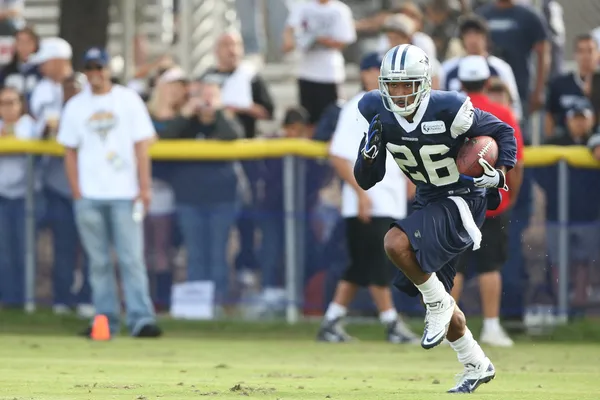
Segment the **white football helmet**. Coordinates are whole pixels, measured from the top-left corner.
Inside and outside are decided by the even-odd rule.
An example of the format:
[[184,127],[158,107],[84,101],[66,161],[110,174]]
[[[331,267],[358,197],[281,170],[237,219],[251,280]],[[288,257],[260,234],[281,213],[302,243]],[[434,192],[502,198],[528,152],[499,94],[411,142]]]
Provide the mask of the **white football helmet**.
[[[415,111],[425,96],[428,95],[431,89],[431,68],[429,58],[423,50],[413,45],[407,44],[392,47],[384,56],[380,70],[379,81],[379,89],[381,93],[384,106],[387,110],[398,114],[402,116],[409,116]],[[412,82],[413,89],[411,94],[399,96],[391,96],[388,89],[388,83],[405,83]],[[410,105],[409,102],[410,98],[415,98]]]

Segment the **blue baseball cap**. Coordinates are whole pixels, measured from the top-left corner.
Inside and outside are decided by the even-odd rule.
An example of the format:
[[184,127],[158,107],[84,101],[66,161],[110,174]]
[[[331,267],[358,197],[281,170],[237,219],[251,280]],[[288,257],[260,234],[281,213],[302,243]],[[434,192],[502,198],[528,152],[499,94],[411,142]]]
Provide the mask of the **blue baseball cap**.
[[107,66],[110,61],[110,57],[107,51],[98,47],[92,47],[85,52],[84,59],[84,64],[92,63],[96,63],[102,66]]
[[360,70],[362,71],[374,68],[380,69],[382,61],[383,58],[381,54],[376,52],[375,52],[367,54],[363,57],[360,63]]

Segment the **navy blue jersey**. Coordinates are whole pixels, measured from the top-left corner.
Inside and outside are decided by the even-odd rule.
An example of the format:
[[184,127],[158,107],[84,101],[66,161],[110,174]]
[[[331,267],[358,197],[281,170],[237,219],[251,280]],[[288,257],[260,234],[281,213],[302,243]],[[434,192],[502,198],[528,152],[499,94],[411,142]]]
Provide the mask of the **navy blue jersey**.
[[573,72],[561,75],[551,80],[548,85],[546,105],[546,111],[550,113],[557,129],[561,131],[566,131],[566,115],[568,111],[580,102],[588,100],[583,92],[581,80]]
[[[383,127],[382,139],[385,146],[405,174],[417,187],[416,202],[422,204],[426,204],[433,200],[448,196],[468,193],[475,196],[485,196],[485,189],[475,188],[459,180],[459,174],[456,164],[456,157],[461,146],[467,137],[482,136],[492,136],[498,144],[499,152],[496,167],[504,166],[511,169],[516,163],[516,144],[513,128],[486,112],[474,108],[468,96],[455,92],[431,91],[430,95],[423,99],[411,123],[402,117],[385,109],[378,89],[365,94],[359,103],[359,112],[369,122],[378,114]],[[381,150],[372,166],[363,163],[359,148],[359,154],[355,169],[355,177],[362,188],[368,189],[381,180],[385,174],[385,159],[388,153]],[[364,138],[360,148],[364,145]]]

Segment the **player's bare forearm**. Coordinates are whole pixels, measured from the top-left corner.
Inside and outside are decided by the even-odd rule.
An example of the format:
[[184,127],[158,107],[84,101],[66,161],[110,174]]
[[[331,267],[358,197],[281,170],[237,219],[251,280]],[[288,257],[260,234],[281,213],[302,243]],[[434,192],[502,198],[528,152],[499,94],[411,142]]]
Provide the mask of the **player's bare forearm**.
[[287,53],[294,50],[296,45],[294,36],[294,32],[293,28],[288,26],[285,30],[283,36],[283,40],[282,51],[286,53]]
[[363,190],[358,183],[354,175],[353,168],[351,161],[343,158],[331,155],[330,158],[330,162],[340,178],[349,185],[353,188],[356,193],[363,192]]
[[546,111],[545,118],[545,122],[544,120],[545,125],[544,128],[545,134],[547,138],[552,138],[550,137],[554,136],[554,132],[555,126],[554,119],[551,113],[547,112]]
[[534,93],[543,93],[544,88],[546,83],[550,68],[550,45],[547,41],[543,41],[535,44],[535,50],[537,59],[536,72],[536,79],[534,89]]
[[65,171],[69,184],[72,194],[74,200],[81,198],[81,195],[78,178],[77,149],[71,148],[66,148],[64,157],[65,165]]
[[509,189],[510,206],[512,207],[515,203],[518,197],[522,183],[523,179],[524,170],[524,166],[522,162],[518,161],[514,168],[510,170],[507,174],[507,180],[510,184]]
[[149,139],[147,140],[143,140],[135,143],[135,151],[137,163],[137,168],[139,183],[139,189],[141,193],[149,193],[151,188],[151,162],[149,154],[149,148],[153,140]]

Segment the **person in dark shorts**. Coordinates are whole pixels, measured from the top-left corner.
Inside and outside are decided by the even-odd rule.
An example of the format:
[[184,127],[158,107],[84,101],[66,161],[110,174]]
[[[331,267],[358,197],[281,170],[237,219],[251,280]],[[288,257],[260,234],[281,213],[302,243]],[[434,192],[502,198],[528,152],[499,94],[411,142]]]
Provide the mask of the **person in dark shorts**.
[[503,347],[512,347],[513,342],[501,326],[499,322],[502,282],[500,271],[508,257],[508,240],[509,218],[507,211],[517,198],[522,180],[523,168],[522,160],[523,148],[523,138],[516,117],[511,109],[503,105],[491,102],[485,93],[489,85],[489,80],[491,76],[488,60],[482,56],[468,56],[458,63],[458,75],[463,90],[470,98],[474,106],[490,113],[513,128],[517,146],[517,162],[514,168],[507,173],[507,184],[511,188],[508,192],[501,189],[502,198],[499,207],[495,210],[489,210],[486,214],[486,219],[481,229],[482,237],[481,250],[464,252],[459,258],[452,295],[457,303],[460,298],[467,269],[473,263],[478,274],[482,309],[484,320],[480,341],[489,345]]

